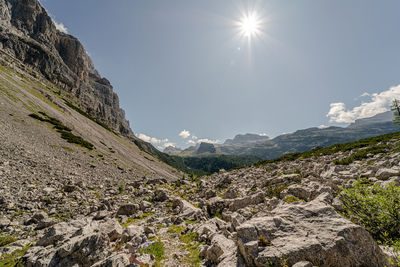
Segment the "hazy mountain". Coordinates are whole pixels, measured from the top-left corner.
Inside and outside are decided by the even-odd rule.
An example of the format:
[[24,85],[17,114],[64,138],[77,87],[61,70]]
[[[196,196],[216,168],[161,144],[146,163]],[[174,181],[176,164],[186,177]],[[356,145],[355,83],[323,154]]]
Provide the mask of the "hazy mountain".
[[[373,117],[357,120],[347,127],[330,127],[321,129],[316,127],[300,130],[293,133],[280,135],[272,139],[262,136],[252,134],[238,135],[233,139],[229,139],[223,144],[214,144],[216,154],[235,155],[252,155],[260,157],[264,159],[272,159],[281,156],[286,153],[295,152],[300,152],[319,147],[323,147],[339,143],[343,143],[387,133],[398,132],[400,128],[392,123],[392,112],[386,112]],[[178,154],[182,156],[197,156],[196,150],[191,147]]]
[[176,155],[182,152],[182,149],[176,147],[170,146],[166,147],[163,151],[165,153],[169,155]]
[[255,142],[265,141],[269,139],[269,137],[267,136],[263,136],[263,135],[247,133],[248,134],[240,134],[236,135],[233,139],[228,139],[223,143],[226,144],[231,144],[229,145],[236,144],[243,144]]

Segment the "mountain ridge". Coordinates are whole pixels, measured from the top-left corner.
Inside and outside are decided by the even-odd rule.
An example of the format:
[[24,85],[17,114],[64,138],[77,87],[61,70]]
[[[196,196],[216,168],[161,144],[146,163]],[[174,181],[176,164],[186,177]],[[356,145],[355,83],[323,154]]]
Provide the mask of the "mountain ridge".
[[24,64],[29,66],[50,81],[66,91],[65,98],[77,105],[90,115],[108,126],[115,131],[125,136],[134,137],[128,121],[125,118],[125,113],[119,106],[119,99],[108,80],[100,76],[83,46],[78,39],[71,35],[60,32],[38,0],[0,0],[0,50],[19,60]]

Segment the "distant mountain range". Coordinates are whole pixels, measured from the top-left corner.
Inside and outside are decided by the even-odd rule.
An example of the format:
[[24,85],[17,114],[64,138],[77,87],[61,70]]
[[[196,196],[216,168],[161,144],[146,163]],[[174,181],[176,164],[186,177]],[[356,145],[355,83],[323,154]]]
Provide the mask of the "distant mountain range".
[[[360,119],[346,127],[334,127],[320,128],[316,127],[300,130],[293,133],[283,134],[271,139],[266,136],[262,136],[255,134],[236,135],[234,139],[228,139],[222,144],[214,144],[215,152],[208,144],[208,150],[203,153],[198,149],[202,146],[192,146],[178,153],[176,150],[174,155],[185,156],[223,155],[250,155],[259,157],[263,159],[271,159],[279,157],[286,153],[306,151],[318,147],[323,147],[332,145],[338,143],[342,143],[351,142],[360,139],[393,132],[398,132],[400,128],[392,122],[393,116],[392,112],[388,111],[377,115],[370,118]],[[170,153],[167,149],[165,152]]]

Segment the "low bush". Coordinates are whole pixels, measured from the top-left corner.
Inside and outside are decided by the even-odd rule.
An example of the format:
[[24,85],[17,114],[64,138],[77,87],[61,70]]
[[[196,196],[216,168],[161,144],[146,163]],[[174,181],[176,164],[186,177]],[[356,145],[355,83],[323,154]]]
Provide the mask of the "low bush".
[[360,178],[354,183],[352,187],[343,190],[340,196],[344,208],[343,215],[355,223],[364,226],[365,228],[375,239],[386,243],[391,242],[395,242],[400,239],[400,187],[391,182],[387,187],[382,187],[377,184],[371,184],[366,178]]

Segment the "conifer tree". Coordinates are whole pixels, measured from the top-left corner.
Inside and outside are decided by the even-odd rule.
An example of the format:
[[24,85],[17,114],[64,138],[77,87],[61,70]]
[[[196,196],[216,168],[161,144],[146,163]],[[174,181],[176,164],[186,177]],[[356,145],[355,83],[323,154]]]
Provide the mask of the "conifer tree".
[[392,105],[391,110],[393,111],[394,115],[393,123],[394,123],[399,126],[400,126],[400,101],[396,99],[394,99]]

